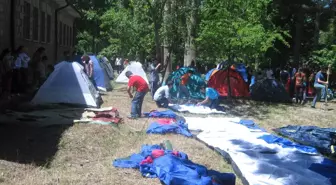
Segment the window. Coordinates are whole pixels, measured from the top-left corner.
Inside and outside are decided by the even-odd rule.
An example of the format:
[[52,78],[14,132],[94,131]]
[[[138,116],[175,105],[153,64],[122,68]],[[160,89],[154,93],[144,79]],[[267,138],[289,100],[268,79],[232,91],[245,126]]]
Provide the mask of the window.
[[67,25],[63,24],[63,44],[65,47],[66,43],[66,26]]
[[51,41],[51,16],[49,15],[47,15],[47,43],[50,43]]
[[23,27],[23,37],[26,39],[30,39],[30,30],[31,26],[30,28],[31,11],[31,7],[29,3],[28,2],[24,2],[24,10]]
[[38,17],[38,9],[39,8],[35,7],[33,9],[33,40],[38,41],[39,32],[38,25],[38,20],[39,22]]
[[67,46],[70,46],[70,28],[71,27],[67,26]]
[[46,40],[46,36],[45,32],[46,24],[45,25],[46,21],[46,17],[44,16],[46,16],[45,12],[41,11],[40,24],[40,40],[41,42],[45,42]]
[[60,45],[64,44],[62,43],[63,39],[62,29],[63,31],[62,27],[63,29],[63,25],[60,21],[59,26],[59,39],[58,37],[59,41],[59,45]]

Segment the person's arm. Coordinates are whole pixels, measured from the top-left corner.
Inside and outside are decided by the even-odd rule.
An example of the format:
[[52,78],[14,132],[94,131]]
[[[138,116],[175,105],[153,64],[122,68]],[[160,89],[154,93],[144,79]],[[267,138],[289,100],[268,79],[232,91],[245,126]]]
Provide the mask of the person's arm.
[[158,70],[161,65],[161,63],[159,63],[155,68],[156,72]]
[[210,101],[209,97],[205,97],[207,98],[203,101],[197,104],[197,106],[203,105],[209,102]]
[[165,91],[165,97],[168,101],[169,103],[170,101],[170,99],[169,88],[166,88]]
[[128,86],[127,88],[127,92],[130,98],[133,98],[133,96],[131,92],[131,86]]
[[318,78],[318,83],[325,84],[323,85],[328,85],[328,81],[323,81],[319,78],[321,77]]

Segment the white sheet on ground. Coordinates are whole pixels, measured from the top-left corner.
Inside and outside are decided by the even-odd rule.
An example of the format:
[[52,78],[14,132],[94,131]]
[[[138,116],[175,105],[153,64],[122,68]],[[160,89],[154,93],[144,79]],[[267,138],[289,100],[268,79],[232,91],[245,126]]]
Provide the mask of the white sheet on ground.
[[225,114],[225,112],[216,110],[217,109],[210,109],[209,107],[203,106],[189,105],[185,105],[169,104],[169,107],[173,110],[177,111],[178,112],[187,112],[195,114]]
[[329,180],[325,177],[308,169],[312,163],[320,163],[325,159],[321,156],[316,156],[300,153],[297,149],[283,148],[277,144],[268,144],[263,140],[257,138],[268,133],[258,130],[253,130],[236,123],[239,122],[239,118],[191,118],[185,117],[189,130],[204,130],[197,137],[210,146],[221,149],[225,153],[229,155],[229,159],[236,165],[242,174],[242,178],[246,180],[251,185],[322,185],[326,185],[330,184]]

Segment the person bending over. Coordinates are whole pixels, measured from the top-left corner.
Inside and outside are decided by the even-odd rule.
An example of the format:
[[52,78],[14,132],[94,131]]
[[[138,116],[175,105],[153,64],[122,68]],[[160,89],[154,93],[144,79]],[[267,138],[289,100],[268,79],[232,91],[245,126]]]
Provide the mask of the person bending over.
[[169,89],[171,89],[173,85],[173,82],[170,81],[166,84],[168,85],[163,86],[158,89],[157,90],[154,95],[154,100],[159,108],[168,108],[168,104],[170,99]]
[[[132,75],[134,74],[130,71],[127,71],[125,75],[129,80],[128,84],[127,93],[128,93],[130,98],[133,98],[131,104],[131,115],[127,117],[130,119],[135,119],[142,116],[141,111],[144,98],[147,93],[149,89],[147,82],[140,76],[136,75]],[[131,89],[133,86],[136,90],[135,96],[132,95],[131,90]]]
[[208,87],[203,87],[202,86],[201,91],[203,94],[205,91],[205,96],[206,96],[205,100],[204,100],[201,102],[197,104],[197,106],[204,105],[202,106],[206,106],[212,109],[217,109],[217,108],[219,105],[219,94],[215,89]]

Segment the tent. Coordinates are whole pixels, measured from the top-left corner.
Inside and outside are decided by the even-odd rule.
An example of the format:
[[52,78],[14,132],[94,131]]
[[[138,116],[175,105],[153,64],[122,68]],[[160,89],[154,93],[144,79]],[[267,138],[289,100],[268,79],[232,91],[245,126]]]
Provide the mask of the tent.
[[[208,81],[208,86],[213,88],[217,90],[220,95],[220,96],[225,97],[229,96],[229,88],[228,84],[230,84],[231,93],[231,97],[249,97],[249,90],[248,85],[244,80],[240,73],[230,68],[225,69],[227,70],[220,70],[211,76],[209,82]],[[228,81],[229,78],[229,83]]]
[[184,67],[178,70],[173,72],[168,76],[167,81],[173,81],[173,88],[170,89],[170,93],[172,97],[177,97],[178,88],[180,83],[181,79],[182,76],[187,73],[188,70],[190,70],[194,71],[194,73],[189,80],[189,82],[187,86],[188,89],[190,94],[190,97],[194,99],[201,99],[205,98],[203,93],[200,92],[200,88],[206,84],[204,80],[199,73],[195,72],[195,70],[194,68]]
[[94,86],[85,73],[82,66],[76,62],[61,62],[55,66],[55,70],[53,72],[41,87],[33,99],[31,103],[38,104],[51,104],[64,103],[84,106],[85,107],[99,107],[98,103],[99,99],[99,95]]
[[284,86],[279,82],[273,79],[265,79],[263,80],[257,80],[255,84],[251,86],[251,98],[254,100],[258,101],[277,102],[282,102],[286,103],[291,102],[291,99]]
[[110,83],[110,80],[106,72],[99,61],[96,56],[92,55],[89,56],[92,62],[93,62],[93,66],[94,70],[93,75],[96,87],[99,89],[97,90],[106,91],[111,91],[112,89],[112,87]]
[[205,81],[209,81],[211,76],[219,70],[216,68],[213,69],[211,69],[205,76]]
[[129,79],[125,75],[127,71],[131,71],[134,75],[138,75],[141,76],[149,85],[148,81],[147,76],[145,72],[142,67],[142,64],[140,62],[132,61],[122,72],[118,77],[116,80],[116,82],[121,83],[128,83]]
[[110,80],[113,80],[114,79],[114,75],[112,66],[109,61],[106,57],[102,57],[100,61],[101,62],[101,66],[103,67],[107,74]]

